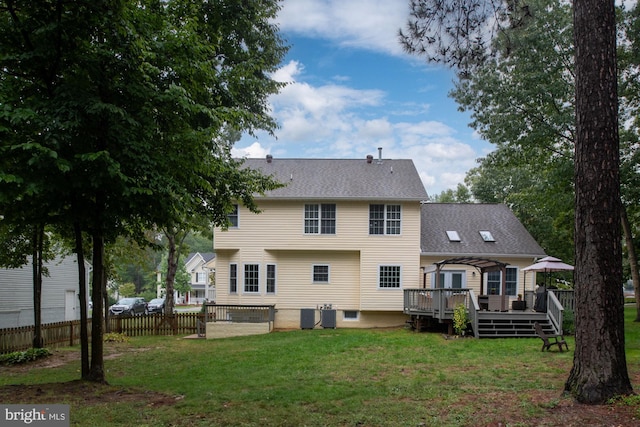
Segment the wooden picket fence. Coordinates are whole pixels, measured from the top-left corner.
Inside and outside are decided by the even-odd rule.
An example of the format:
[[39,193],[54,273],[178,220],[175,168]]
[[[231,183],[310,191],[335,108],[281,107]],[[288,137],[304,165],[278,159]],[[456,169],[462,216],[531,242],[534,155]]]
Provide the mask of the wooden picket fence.
[[[168,322],[162,314],[139,316],[112,316],[109,320],[109,327],[105,328],[105,332],[121,333],[130,336],[161,335],[189,335],[198,333],[198,328],[204,320],[204,313],[176,313],[172,322]],[[80,343],[80,320],[42,324],[42,331],[44,347],[49,348],[64,346],[72,346]],[[0,329],[0,354],[26,350],[32,347],[34,329],[33,325],[13,328]],[[89,338],[91,340],[91,319],[88,320]]]

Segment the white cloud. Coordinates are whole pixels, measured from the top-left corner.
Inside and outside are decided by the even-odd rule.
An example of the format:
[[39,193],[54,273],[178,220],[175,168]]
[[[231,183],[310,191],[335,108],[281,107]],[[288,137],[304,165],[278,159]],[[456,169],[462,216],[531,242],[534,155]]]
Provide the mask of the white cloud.
[[403,0],[326,0],[322,1],[314,0],[285,0],[278,17],[277,22],[282,30],[302,35],[327,39],[344,46],[363,48],[369,50],[380,51],[397,56],[404,55],[397,37],[397,32],[405,23],[409,14],[408,2]]
[[[304,64],[292,59],[272,75],[275,80],[288,83],[280,93],[269,98],[274,117],[281,127],[275,131],[277,139],[258,132],[257,139],[247,136],[240,141],[234,155],[262,158],[270,153],[276,157],[335,158],[364,158],[367,154],[378,155],[377,148],[382,146],[384,158],[412,158],[429,195],[435,195],[462,182],[467,170],[476,166],[475,159],[491,150],[489,144],[479,144],[477,136],[467,129],[462,133],[443,122],[442,100],[436,96],[447,89],[441,82],[450,82],[449,78],[439,80],[433,76],[439,71],[433,70],[421,79],[422,89],[414,90],[416,99],[410,100],[405,91],[400,101],[394,99],[395,91],[404,89],[398,85],[376,85],[371,77],[375,73],[382,77],[377,81],[401,79],[407,76],[421,78],[419,74],[400,74],[385,70],[386,62],[380,62],[360,75],[355,74],[349,64],[329,75],[321,75],[322,67],[313,71],[314,75],[307,75]],[[333,45],[373,51],[406,63],[408,68],[414,71],[417,60],[404,54],[397,38],[397,30],[404,26],[409,13],[407,1],[400,0],[284,0],[277,22],[282,31],[297,36],[323,39],[323,44],[318,46],[317,59],[322,60],[325,41]]]

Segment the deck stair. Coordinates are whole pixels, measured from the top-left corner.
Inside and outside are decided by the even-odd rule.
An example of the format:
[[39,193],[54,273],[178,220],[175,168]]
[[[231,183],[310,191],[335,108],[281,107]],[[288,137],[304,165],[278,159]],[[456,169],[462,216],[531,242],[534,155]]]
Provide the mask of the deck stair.
[[546,313],[539,313],[527,310],[520,312],[500,312],[482,311],[478,312],[478,324],[476,337],[481,338],[497,338],[520,337],[537,337],[534,327],[535,322],[541,323],[545,332],[553,333],[553,328],[548,319]]

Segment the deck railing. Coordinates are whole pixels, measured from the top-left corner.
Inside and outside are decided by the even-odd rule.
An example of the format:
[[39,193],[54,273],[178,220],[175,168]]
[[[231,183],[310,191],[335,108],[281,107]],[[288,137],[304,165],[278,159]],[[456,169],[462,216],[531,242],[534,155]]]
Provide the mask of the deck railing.
[[441,320],[447,318],[452,318],[452,313],[457,305],[462,304],[469,310],[471,302],[470,293],[472,293],[471,289],[463,288],[441,288],[437,289],[404,289],[404,313],[410,313],[416,311],[428,313]]
[[555,291],[548,291],[547,304],[547,316],[550,322],[554,328],[557,334],[562,334],[563,318],[563,307],[559,300],[556,296]]
[[273,322],[275,319],[275,305],[220,305],[213,303],[207,303],[205,306],[205,312],[204,319],[205,323],[210,322],[219,322],[221,321],[239,323],[256,323]]

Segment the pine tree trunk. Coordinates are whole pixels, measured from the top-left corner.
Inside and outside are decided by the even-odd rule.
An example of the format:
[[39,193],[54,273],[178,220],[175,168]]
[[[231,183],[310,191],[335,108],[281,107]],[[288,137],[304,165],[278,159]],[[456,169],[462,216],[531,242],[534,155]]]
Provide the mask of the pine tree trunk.
[[620,215],[619,148],[617,106],[616,37],[614,3],[610,0],[574,0],[574,24],[576,79],[576,123],[577,137],[575,145],[575,269],[574,273],[576,306],[575,313],[576,340],[573,367],[564,388],[580,402],[592,404],[603,403],[612,397],[631,393],[632,389],[628,375],[625,356],[624,317],[622,298],[622,261]]
[[32,255],[33,283],[33,300],[34,322],[34,334],[32,344],[33,348],[42,348],[44,345],[42,334],[41,298],[42,290],[43,262],[43,249],[44,227],[40,225],[36,225],[34,230],[32,243],[33,251]]

